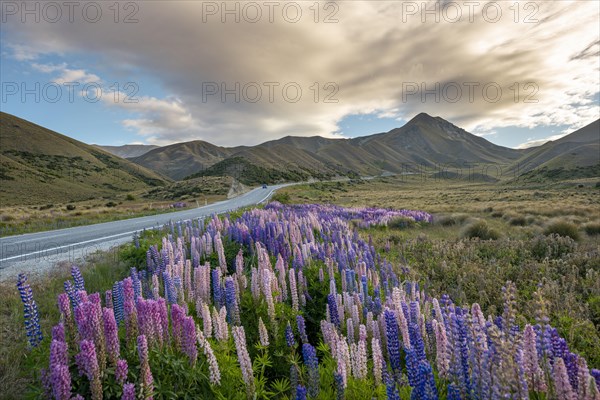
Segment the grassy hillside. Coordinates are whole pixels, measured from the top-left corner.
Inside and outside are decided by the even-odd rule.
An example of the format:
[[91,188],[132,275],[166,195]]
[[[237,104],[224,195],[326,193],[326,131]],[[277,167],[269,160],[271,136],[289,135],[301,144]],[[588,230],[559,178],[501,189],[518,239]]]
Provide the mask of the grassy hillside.
[[[432,117],[426,114],[419,114],[404,126],[386,133],[351,139],[330,139],[317,136],[309,137],[295,137],[289,136],[251,147],[222,148],[202,141],[181,143],[153,150],[133,160],[138,163],[175,179],[180,179],[187,176],[205,176],[228,171],[231,165],[238,165],[243,157],[245,165],[250,164],[254,170],[250,175],[258,175],[262,180],[265,175],[273,176],[272,182],[288,176],[310,176],[314,177],[340,175],[352,176],[359,175],[379,175],[385,171],[400,172],[438,164],[489,163],[510,164],[531,150],[515,150],[495,145],[482,138],[473,135],[438,117]],[[249,181],[256,182],[254,178],[248,176]],[[221,165],[226,159],[233,159]]]
[[165,184],[168,180],[156,173],[134,163],[114,156],[96,147],[88,145],[9,114],[0,113],[0,180],[2,187],[0,194],[0,205],[5,206],[19,204],[37,204],[57,202],[71,202],[103,197],[111,197],[118,193],[127,192]]

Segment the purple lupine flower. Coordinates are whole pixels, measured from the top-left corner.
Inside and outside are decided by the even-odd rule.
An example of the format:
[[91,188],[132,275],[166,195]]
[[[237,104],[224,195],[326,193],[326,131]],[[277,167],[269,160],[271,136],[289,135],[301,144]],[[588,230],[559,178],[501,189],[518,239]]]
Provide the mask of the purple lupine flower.
[[123,385],[123,393],[121,399],[122,400],[136,400],[136,396],[135,385],[132,383],[127,383]]
[[311,344],[305,343],[302,348],[304,363],[308,370],[309,379],[308,384],[308,390],[311,397],[317,397],[319,393],[319,378],[318,359],[316,355],[316,350]]
[[43,339],[41,328],[39,322],[39,315],[37,305],[33,298],[33,294],[30,286],[27,282],[27,276],[23,273],[18,274],[17,287],[22,301],[24,305],[24,313],[25,327],[29,345],[36,348]]
[[390,361],[392,368],[394,372],[400,371],[401,366],[400,351],[400,346],[398,338],[398,327],[395,315],[393,311],[387,308],[384,313],[385,320],[386,326],[386,331],[387,347]]
[[113,309],[109,308],[103,308],[104,334],[106,342],[106,348],[109,361],[114,365],[117,361],[120,355],[120,345],[117,326],[114,314]]
[[302,315],[297,315],[296,318],[299,335],[301,339],[302,343],[309,343],[308,336],[307,338],[306,330],[305,321]]
[[175,344],[176,349],[181,349],[182,338],[183,328],[183,320],[185,316],[185,311],[182,307],[177,304],[173,304],[171,307],[171,316],[173,337]]
[[62,342],[66,342],[64,323],[60,322],[52,328],[52,340],[57,340]]
[[60,364],[55,366],[51,369],[50,376],[52,388],[52,394],[56,400],[70,400],[71,396],[71,377],[68,366],[64,364]]
[[123,359],[119,359],[116,364],[115,373],[115,378],[117,382],[121,385],[122,385],[126,382],[128,373],[128,365],[127,361]]
[[447,400],[461,400],[460,390],[452,383],[448,385],[447,390]]
[[80,343],[80,353],[76,354],[76,359],[80,375],[84,375],[90,380],[92,400],[102,399],[102,387],[100,379],[100,371],[96,354],[96,350],[93,340],[82,340]]
[[291,326],[288,321],[288,323],[285,329],[285,333],[286,343],[288,347],[295,347],[296,344],[293,332]]
[[154,399],[152,394],[154,390],[153,381],[153,377],[150,368],[149,363],[148,346],[146,337],[143,335],[139,335],[137,338],[137,346],[138,354],[140,361],[141,392],[144,394],[144,398],[150,400]]
[[194,320],[192,316],[184,317],[182,327],[182,350],[188,357],[191,365],[195,364],[197,359],[198,353],[196,345],[196,329]]

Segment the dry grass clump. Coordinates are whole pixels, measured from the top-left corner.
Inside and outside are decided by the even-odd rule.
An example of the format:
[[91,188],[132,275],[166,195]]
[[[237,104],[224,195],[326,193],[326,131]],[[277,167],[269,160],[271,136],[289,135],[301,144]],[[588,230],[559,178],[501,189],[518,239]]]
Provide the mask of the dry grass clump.
[[457,213],[459,214],[455,214],[434,216],[434,223],[443,226],[450,226],[461,225],[470,218],[467,214],[466,214]]
[[577,225],[564,219],[557,219],[549,222],[546,226],[544,230],[544,234],[547,235],[555,234],[564,237],[569,237],[577,241],[580,237],[579,231]]
[[478,238],[482,240],[497,240],[500,236],[499,232],[489,226],[485,220],[475,220],[466,226],[461,235],[466,238]]
[[585,225],[584,226],[584,230],[588,236],[595,236],[600,235],[600,222],[592,222]]

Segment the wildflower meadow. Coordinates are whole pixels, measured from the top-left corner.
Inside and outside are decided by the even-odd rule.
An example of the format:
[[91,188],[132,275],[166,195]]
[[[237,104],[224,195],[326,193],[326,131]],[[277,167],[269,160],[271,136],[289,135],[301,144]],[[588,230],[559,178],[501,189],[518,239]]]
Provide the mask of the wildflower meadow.
[[517,324],[516,286],[508,281],[503,290],[504,307],[500,315],[485,315],[478,304],[455,304],[448,295],[432,296],[422,284],[404,279],[402,269],[385,259],[385,253],[359,234],[359,229],[409,220],[419,224],[432,223],[432,216],[423,211],[352,208],[318,205],[283,205],[274,201],[266,206],[231,215],[170,223],[160,244],[137,249],[145,258],[143,267],[131,269],[130,275],[100,293],[88,293],[80,270],[73,265],[71,277],[55,300],[61,315],[48,338],[43,338],[34,294],[22,274],[17,285],[24,304],[25,326],[30,347],[49,347],[48,365],[41,366],[40,397],[52,399],[334,399],[519,399],[600,400],[600,371],[587,364],[586,359],[570,351],[565,339],[549,324],[544,298],[538,291],[532,300],[538,312],[534,322]]

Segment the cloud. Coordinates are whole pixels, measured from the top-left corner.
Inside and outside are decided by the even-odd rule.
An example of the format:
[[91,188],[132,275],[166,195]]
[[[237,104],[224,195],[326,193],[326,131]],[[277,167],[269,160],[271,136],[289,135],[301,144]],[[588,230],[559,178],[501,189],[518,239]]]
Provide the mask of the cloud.
[[[107,72],[137,71],[124,79],[136,81],[148,104],[135,106],[116,105],[133,113],[123,124],[156,143],[166,143],[196,138],[224,145],[253,144],[285,135],[333,135],[340,131],[339,122],[349,114],[371,114],[406,120],[422,111],[443,117],[477,134],[486,135],[502,127],[568,126],[574,130],[598,118],[598,105],[592,100],[600,87],[597,22],[600,17],[596,2],[541,2],[517,3],[521,13],[515,17],[513,2],[495,2],[502,7],[502,16],[498,22],[489,22],[493,12],[482,13],[484,3],[475,9],[471,23],[465,3],[455,2],[461,7],[462,21],[450,23],[452,2],[442,2],[437,14],[421,14],[423,2],[413,2],[418,10],[413,16],[407,9],[408,2],[386,1],[321,2],[317,16],[310,2],[297,2],[303,15],[299,22],[290,23],[291,6],[284,17],[282,4],[275,8],[270,23],[268,9],[258,1],[263,17],[256,23],[248,22],[250,15],[244,2],[230,2],[231,9],[237,6],[239,23],[234,22],[236,15],[224,14],[221,2],[174,2],[165,7],[161,2],[139,2],[138,23],[115,23],[110,17],[93,24],[84,21],[30,24],[7,21],[5,38],[13,47],[27,44],[74,57],[84,54]],[[161,99],[148,96],[141,75],[152,77],[170,97]],[[338,22],[324,24],[323,20],[332,14]],[[207,13],[207,4],[217,6],[216,14]],[[252,101],[257,87],[262,90],[259,101]],[[299,87],[303,95],[295,102],[294,90]],[[425,8],[434,9],[436,2],[428,1]],[[528,15],[539,22],[525,24]],[[534,14],[525,4],[535,4]],[[235,92],[223,96],[223,89]]]
[[67,63],[55,64],[47,64],[31,63],[32,68],[44,73],[50,73],[59,72],[59,75],[52,79],[54,82],[60,84],[77,82],[81,84],[92,83],[96,83],[100,84],[101,80],[97,75],[90,73],[83,69],[73,69],[67,68]]

